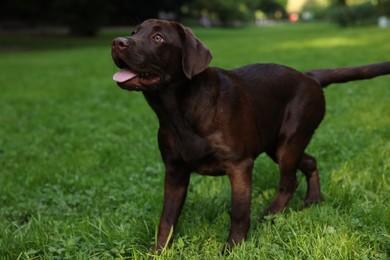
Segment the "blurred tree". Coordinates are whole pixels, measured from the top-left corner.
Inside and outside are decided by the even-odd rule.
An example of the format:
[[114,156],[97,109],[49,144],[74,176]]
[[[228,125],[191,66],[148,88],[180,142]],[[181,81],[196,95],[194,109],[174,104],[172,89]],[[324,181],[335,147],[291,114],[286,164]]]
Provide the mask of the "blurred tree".
[[317,19],[322,20],[326,19],[328,11],[329,5],[330,4],[329,1],[325,0],[308,0],[303,7],[302,11],[305,12],[311,13],[312,14],[314,19],[319,20]]
[[0,22],[12,28],[16,26],[33,27],[39,24],[46,23],[50,20],[50,0],[37,0],[33,1],[23,0],[2,0],[0,11]]
[[55,13],[56,17],[60,23],[66,25],[70,30],[70,35],[81,36],[95,36],[99,30],[102,25],[104,25],[107,20],[108,16],[108,10],[110,6],[109,0],[53,0],[52,3],[53,12]]
[[44,25],[57,26],[68,26],[70,34],[81,36],[92,36],[96,35],[101,26],[108,23],[116,25],[121,24],[133,24],[138,23],[148,18],[157,18],[159,10],[178,12],[184,0],[119,0],[35,0],[2,0],[0,11],[0,26],[12,29],[16,29],[16,27],[31,27]]
[[376,24],[378,16],[382,15],[386,15],[390,14],[390,0],[380,0],[376,2],[369,0],[332,0],[328,12],[330,20],[336,23],[342,27],[361,25],[372,24]]
[[275,18],[275,11],[285,15],[286,14],[285,7],[287,3],[287,0],[212,0],[214,1],[206,0],[194,0],[188,2],[189,9],[192,10],[192,16],[199,16],[207,14],[212,20],[218,21],[225,26],[234,24],[236,22],[246,22],[254,19],[254,14],[256,10],[260,10],[267,14],[270,17]]
[[220,21],[223,25],[227,25],[233,21],[246,21],[251,18],[250,10],[254,10],[254,6],[257,1],[255,0],[212,0],[214,1],[206,0],[193,0],[194,7],[198,12],[198,17],[203,13],[207,13],[212,19]]
[[378,4],[377,5],[378,15],[381,16],[390,16],[390,0],[377,0]]
[[26,27],[30,27],[43,25],[58,26],[68,26],[70,34],[80,36],[92,36],[96,35],[101,26],[108,24],[112,25],[133,24],[138,23],[149,18],[156,18],[162,14],[170,14],[167,16],[173,18],[180,20],[183,5],[187,8],[186,15],[199,18],[201,14],[207,13],[212,18],[224,25],[238,24],[235,22],[246,22],[254,19],[254,14],[257,9],[262,9],[265,13],[274,15],[275,11],[284,11],[287,0],[130,0],[33,0],[2,0],[0,12],[0,26],[4,26],[4,24],[14,24]]
[[17,27],[32,27],[44,25],[49,25],[53,26],[64,25],[68,27],[71,35],[95,36],[99,29],[106,21],[110,4],[109,5],[109,0],[37,0],[33,1],[29,0],[3,0],[1,5],[0,18],[1,24],[13,27],[10,29]]
[[267,14],[267,16],[271,18],[275,18],[275,14],[277,13],[281,13],[285,17],[287,13],[285,8],[286,8],[288,0],[259,0],[258,3],[257,8],[261,10]]
[[348,5],[347,4],[347,0],[332,0],[330,5],[329,14],[330,20],[338,24],[342,27],[345,27],[354,24],[354,18]]
[[129,1],[123,0],[110,0],[111,6],[108,23],[112,25],[136,24],[147,19],[152,18],[157,18],[161,11],[167,12],[171,12],[176,14],[176,19],[180,19],[181,7],[188,0],[133,0]]

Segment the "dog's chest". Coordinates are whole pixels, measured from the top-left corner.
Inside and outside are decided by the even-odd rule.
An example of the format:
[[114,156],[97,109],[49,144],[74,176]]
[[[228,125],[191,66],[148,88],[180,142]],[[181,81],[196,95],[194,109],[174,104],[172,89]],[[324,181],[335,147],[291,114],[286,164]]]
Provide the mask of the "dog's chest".
[[214,134],[207,136],[202,136],[195,134],[187,134],[185,138],[177,135],[175,143],[176,152],[192,171],[196,172],[200,174],[209,175],[220,175],[224,174],[224,165],[225,157],[229,149],[223,143],[221,134]]

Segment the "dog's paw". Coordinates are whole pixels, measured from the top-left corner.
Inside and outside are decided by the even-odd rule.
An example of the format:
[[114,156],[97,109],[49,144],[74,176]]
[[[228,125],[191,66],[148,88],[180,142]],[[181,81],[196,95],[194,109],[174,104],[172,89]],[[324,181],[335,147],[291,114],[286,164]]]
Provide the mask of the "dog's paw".
[[264,223],[269,222],[272,224],[274,224],[275,215],[271,215],[269,214],[267,215],[263,215],[258,218],[258,220],[260,223]]
[[312,205],[318,204],[322,201],[321,197],[308,197],[310,198],[306,198],[304,201],[303,209],[304,208],[306,208]]
[[165,247],[161,245],[157,244],[155,245],[154,245],[150,248],[149,253],[149,254],[151,257],[156,256],[160,256],[163,252],[165,249]]
[[221,250],[221,254],[222,256],[226,256],[230,254],[231,253],[233,248],[235,245],[234,243],[230,243],[226,242],[224,246],[223,246]]

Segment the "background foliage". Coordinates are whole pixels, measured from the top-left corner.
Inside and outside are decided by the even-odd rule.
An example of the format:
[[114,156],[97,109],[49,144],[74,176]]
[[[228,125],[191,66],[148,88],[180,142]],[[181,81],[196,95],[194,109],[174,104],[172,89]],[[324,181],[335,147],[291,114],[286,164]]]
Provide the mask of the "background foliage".
[[[263,19],[285,19],[289,16],[286,8],[289,0],[162,0],[134,0],[130,1],[122,0],[37,0],[33,1],[27,0],[3,0],[0,6],[0,28],[12,30],[23,28],[32,28],[46,26],[66,26],[71,35],[82,36],[96,36],[100,28],[104,25],[123,25],[136,24],[148,18],[165,17],[178,20],[186,20],[191,19],[197,21],[199,17],[207,15],[213,26],[241,26],[248,23],[255,23],[255,13],[261,11],[264,15]],[[310,12],[310,20],[301,16],[304,20],[309,21],[321,19],[328,19],[342,26],[354,26],[375,23],[378,17],[384,15],[390,16],[390,0],[307,0],[302,10],[296,11],[302,14]],[[169,14],[169,16],[162,16],[162,13]]]

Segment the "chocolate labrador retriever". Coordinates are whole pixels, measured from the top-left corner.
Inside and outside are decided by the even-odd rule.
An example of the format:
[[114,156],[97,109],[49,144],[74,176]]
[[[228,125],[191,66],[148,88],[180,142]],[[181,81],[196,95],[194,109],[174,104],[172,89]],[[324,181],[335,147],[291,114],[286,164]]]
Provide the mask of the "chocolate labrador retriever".
[[228,249],[245,239],[250,225],[250,207],[251,201],[252,167],[257,156],[265,151],[279,166],[280,172],[280,184],[275,197],[269,207],[264,211],[264,215],[282,212],[293,195],[297,187],[296,171],[299,169],[306,177],[308,190],[303,205],[319,202],[321,198],[320,192],[319,175],[315,158],[305,152],[311,137],[325,115],[325,101],[322,89],[330,84],[370,78],[390,73],[390,62],[347,68],[315,70],[303,73],[285,66],[274,64],[254,64],[231,70],[208,67],[212,56],[208,48],[195,37],[191,30],[176,22],[152,19],[145,21],[128,37],[120,37],[112,40],[112,56],[115,64],[121,69],[114,75],[114,79],[122,89],[141,91],[149,104],[157,115],[159,121],[158,144],[165,167],[165,182],[164,203],[158,231],[157,243],[153,249],[160,250],[168,244],[171,230],[175,228],[185,200],[191,172],[207,175],[227,175],[231,185],[231,225],[227,243]]

